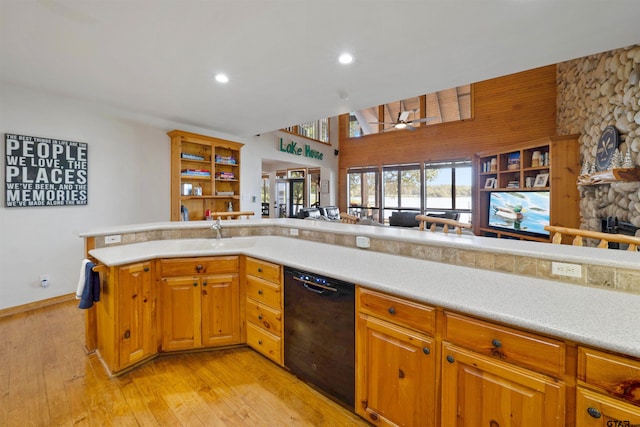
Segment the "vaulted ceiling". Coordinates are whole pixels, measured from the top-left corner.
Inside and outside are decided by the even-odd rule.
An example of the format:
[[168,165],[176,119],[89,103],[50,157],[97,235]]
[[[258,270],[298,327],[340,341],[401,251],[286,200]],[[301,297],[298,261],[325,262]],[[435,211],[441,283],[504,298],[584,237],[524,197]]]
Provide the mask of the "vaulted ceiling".
[[[155,117],[242,136],[262,133],[287,126],[433,92],[633,44],[639,43],[640,0],[585,1],[581,0],[250,0],[0,0],[0,78],[3,82],[126,110],[140,117]],[[344,66],[336,60],[344,50],[354,54],[354,63]],[[229,83],[220,86],[213,78],[219,71],[229,75]]]

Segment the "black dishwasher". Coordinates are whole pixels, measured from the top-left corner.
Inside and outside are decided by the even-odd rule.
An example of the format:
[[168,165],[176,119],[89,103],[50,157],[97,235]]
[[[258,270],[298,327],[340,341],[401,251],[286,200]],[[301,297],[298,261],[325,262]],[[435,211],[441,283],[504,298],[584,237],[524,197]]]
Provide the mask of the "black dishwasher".
[[355,288],[353,284],[285,267],[284,300],[284,364],[295,375],[349,408],[354,410],[355,375]]

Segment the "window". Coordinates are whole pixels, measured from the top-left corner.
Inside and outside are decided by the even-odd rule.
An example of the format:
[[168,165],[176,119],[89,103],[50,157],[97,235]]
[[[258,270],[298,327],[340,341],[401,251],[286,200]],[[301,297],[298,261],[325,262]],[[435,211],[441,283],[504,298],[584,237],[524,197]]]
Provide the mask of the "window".
[[472,199],[471,198],[471,184],[472,176],[471,163],[468,159],[467,160],[453,161],[433,163],[425,163],[424,178],[424,208],[424,213],[452,211],[459,212],[461,222],[471,222]]
[[320,207],[320,169],[311,169],[308,171],[309,185],[309,207]]
[[[349,137],[359,137],[377,133],[381,130],[390,130],[398,120],[400,112],[409,112],[406,121],[424,118],[430,119],[420,123],[413,123],[412,126],[417,127],[426,126],[448,122],[465,120],[472,118],[472,85],[466,85],[389,103],[380,106],[376,106],[350,113],[349,132]],[[384,122],[381,129],[377,123]]]
[[349,213],[357,216],[373,218],[377,219],[377,213],[379,209],[379,181],[377,168],[367,168],[349,169],[347,176]]
[[268,204],[270,201],[270,183],[269,176],[267,175],[262,175],[262,186],[261,197],[261,201],[264,205],[264,203]]
[[421,199],[420,195],[421,187],[420,167],[417,163],[412,165],[404,165],[388,166],[383,168],[383,184],[384,194],[383,219],[386,223],[389,217],[393,211],[416,211],[416,215],[421,212]]
[[308,122],[286,128],[283,130],[311,139],[328,144],[330,143],[329,136],[329,118],[324,118],[322,119]]

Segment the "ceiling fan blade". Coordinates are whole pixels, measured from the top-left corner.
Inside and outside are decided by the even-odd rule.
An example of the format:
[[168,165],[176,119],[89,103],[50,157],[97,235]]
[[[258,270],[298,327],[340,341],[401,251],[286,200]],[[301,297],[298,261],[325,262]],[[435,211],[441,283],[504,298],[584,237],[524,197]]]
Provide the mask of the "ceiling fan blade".
[[416,128],[408,124],[407,124],[405,128],[404,129],[411,131],[415,131],[416,129]]
[[406,121],[409,116],[410,112],[408,111],[404,111],[399,114],[398,122],[402,122]]
[[434,120],[437,118],[432,116],[433,117],[422,118],[408,121],[407,123],[418,123],[427,122],[433,120]]
[[380,132],[380,133],[385,132],[397,130],[396,127],[392,127],[385,129],[381,131]]
[[395,123],[393,122],[368,122],[368,124],[379,124],[377,125],[384,124],[395,125]]

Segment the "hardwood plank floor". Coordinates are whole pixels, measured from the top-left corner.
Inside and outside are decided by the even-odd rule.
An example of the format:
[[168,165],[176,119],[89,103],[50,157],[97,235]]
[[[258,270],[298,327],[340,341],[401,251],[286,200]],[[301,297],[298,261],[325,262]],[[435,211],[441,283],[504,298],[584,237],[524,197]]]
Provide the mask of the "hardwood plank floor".
[[252,350],[243,348],[162,356],[118,378],[109,378],[96,355],[86,355],[84,348],[84,315],[74,300],[0,319],[0,336],[3,342],[0,348],[0,426],[271,426],[369,426],[365,421],[328,399],[287,372]]

